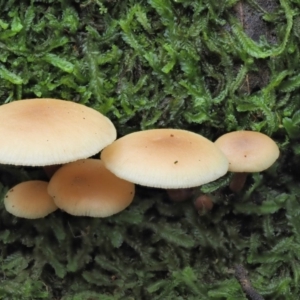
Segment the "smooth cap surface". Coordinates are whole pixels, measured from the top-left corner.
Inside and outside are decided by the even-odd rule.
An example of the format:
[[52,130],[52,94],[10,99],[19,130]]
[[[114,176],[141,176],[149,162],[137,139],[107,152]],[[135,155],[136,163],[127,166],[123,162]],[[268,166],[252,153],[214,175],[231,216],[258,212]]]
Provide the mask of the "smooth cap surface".
[[80,104],[69,101],[44,98],[46,99],[35,99],[21,100],[13,102],[0,106],[0,120],[1,124],[0,129],[0,163],[7,164],[29,166],[41,166],[66,163],[91,156],[97,153],[116,139],[116,129],[110,120],[95,110]]
[[51,213],[57,209],[57,207],[52,199],[47,192],[48,183],[43,181],[34,180],[20,183],[8,191],[4,199],[4,204],[7,211],[15,216],[30,219],[42,218]]
[[117,213],[125,209],[132,202],[135,191],[135,185],[117,177],[105,168],[103,164],[100,160],[92,159],[85,159],[67,164],[61,167],[53,176],[50,181],[48,188],[48,193],[53,197],[54,201],[58,207],[70,214],[79,216],[102,217],[107,217]]
[[228,169],[228,161],[222,152],[210,141],[202,136],[192,132],[176,129],[153,129],[129,134],[119,139],[104,149],[101,154],[101,158],[107,168],[119,177],[141,185],[152,187],[171,189],[194,187],[210,182],[224,175]]
[[276,161],[279,156],[279,149],[275,142],[269,137],[263,133],[250,131],[236,131],[225,134],[216,140],[215,143],[227,157],[229,161],[229,171],[234,172],[260,172],[268,168]]

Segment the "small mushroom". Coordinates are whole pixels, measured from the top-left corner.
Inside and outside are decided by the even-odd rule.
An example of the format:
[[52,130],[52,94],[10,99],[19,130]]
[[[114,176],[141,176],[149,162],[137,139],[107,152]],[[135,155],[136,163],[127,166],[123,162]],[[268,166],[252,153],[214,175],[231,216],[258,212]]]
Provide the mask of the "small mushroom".
[[269,137],[263,133],[250,131],[235,131],[223,135],[216,140],[215,144],[226,156],[229,162],[229,171],[234,172],[235,173],[230,184],[230,189],[234,192],[239,192],[243,187],[248,173],[264,171],[272,165],[279,157],[279,149],[275,142]]
[[7,211],[15,216],[24,218],[31,219],[43,218],[57,209],[57,207],[51,197],[47,192],[48,182],[41,181],[37,180],[33,180],[20,183],[9,190],[4,198],[4,204]]
[[202,215],[211,210],[212,210],[213,206],[214,205],[212,200],[210,196],[206,195],[199,195],[194,201],[194,206],[196,209],[199,215]]

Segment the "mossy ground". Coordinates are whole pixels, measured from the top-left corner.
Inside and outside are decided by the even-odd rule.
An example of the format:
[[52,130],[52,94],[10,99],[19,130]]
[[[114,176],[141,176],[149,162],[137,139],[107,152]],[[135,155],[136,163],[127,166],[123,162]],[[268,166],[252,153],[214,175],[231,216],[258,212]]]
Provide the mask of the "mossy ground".
[[[200,191],[212,194],[215,204],[212,211],[200,216],[195,210],[191,202],[173,203],[168,200],[164,191],[139,187],[133,204],[127,211],[107,219],[77,218],[58,212],[42,220],[28,221],[12,217],[1,207],[0,230],[0,299],[84,299],[117,300],[162,299],[220,299],[235,300],[247,299],[232,271],[235,264],[242,264],[248,271],[253,287],[266,299],[298,299],[300,274],[299,161],[300,114],[299,5],[296,0],[244,1],[140,0],[30,1],[0,0],[0,102],[4,103],[24,98],[45,97],[68,99],[93,107],[111,118],[117,127],[119,136],[141,129],[171,127],[192,130],[213,140],[225,132],[241,129],[261,131],[273,137],[280,147],[281,157],[271,169],[261,174],[254,174],[249,177],[244,191],[238,197],[227,190],[230,174],[217,181],[202,187]],[[0,166],[2,197],[12,185],[25,180],[45,177],[41,169]]]

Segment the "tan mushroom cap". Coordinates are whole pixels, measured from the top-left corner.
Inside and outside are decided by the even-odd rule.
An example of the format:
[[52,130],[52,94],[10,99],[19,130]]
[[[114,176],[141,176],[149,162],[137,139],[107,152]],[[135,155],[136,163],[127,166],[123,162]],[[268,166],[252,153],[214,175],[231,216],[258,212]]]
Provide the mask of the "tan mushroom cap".
[[52,199],[47,192],[48,182],[36,180],[33,180],[20,183],[8,191],[4,199],[4,204],[7,211],[15,216],[29,219],[33,219],[42,218],[55,211],[57,207]]
[[227,157],[229,161],[229,171],[234,172],[260,172],[268,168],[276,161],[279,156],[279,149],[275,142],[269,137],[263,133],[250,131],[236,131],[225,134],[216,140],[215,143]]
[[210,141],[202,136],[192,132],[176,129],[153,129],[129,134],[119,139],[104,149],[101,154],[101,158],[107,168],[119,177],[137,184],[153,187],[171,189],[195,187],[212,181],[224,175],[228,170],[228,161],[222,152]]
[[43,98],[41,99],[32,99],[16,101],[0,106],[0,118],[1,122],[0,131],[0,163],[27,166],[41,166],[59,164],[73,161],[91,156],[97,153],[116,139],[116,129],[110,120],[95,110],[80,104],[69,101],[54,99]]
[[135,185],[117,177],[105,168],[103,163],[99,160],[93,159],[85,159],[67,164],[63,166],[55,173],[50,181],[48,188],[48,193],[53,197],[54,201],[58,207],[70,214],[79,216],[102,217],[107,217],[117,213],[129,206],[133,199],[135,191]]

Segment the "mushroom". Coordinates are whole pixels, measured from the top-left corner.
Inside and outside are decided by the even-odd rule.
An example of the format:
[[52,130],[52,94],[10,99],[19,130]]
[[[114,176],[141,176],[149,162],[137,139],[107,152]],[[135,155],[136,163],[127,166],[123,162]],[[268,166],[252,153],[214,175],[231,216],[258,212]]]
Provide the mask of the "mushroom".
[[62,164],[80,159],[89,157],[97,153],[116,139],[116,129],[110,120],[95,110],[80,104],[69,101],[54,99],[43,98],[41,99],[32,99],[16,101],[0,106],[0,118],[1,122],[0,131],[0,163],[5,164],[28,166],[45,166],[49,165]]
[[53,198],[55,203],[59,208],[72,215],[80,216],[101,217],[107,217],[117,213],[129,206],[133,199],[135,191],[135,185],[132,183],[119,178],[106,169],[102,161],[95,159],[83,159],[75,162],[69,163],[63,166],[54,174],[49,183],[48,192]]
[[48,183],[44,181],[33,180],[29,181],[23,182],[10,189],[7,193],[4,198],[4,205],[7,211],[15,216],[29,219],[33,219],[42,218],[55,211],[57,207],[52,199],[47,192]]
[[263,171],[271,166],[276,161],[279,156],[279,149],[275,142],[269,137],[263,133],[250,131],[235,131],[223,135],[216,140],[215,144],[226,156],[229,162],[229,171],[234,172],[235,173],[230,184],[230,189],[234,192],[239,192],[243,187],[247,177],[247,173]]
[[212,210],[213,206],[214,205],[211,197],[203,194],[203,195],[198,196],[195,200],[194,198],[194,206],[197,211],[199,215],[203,215],[209,211]]
[[224,154],[210,141],[201,135],[188,131],[176,129],[153,129],[129,134],[117,140],[103,150],[101,154],[101,158],[106,168],[119,177],[134,183],[150,187],[170,189],[174,189],[195,187],[212,181],[224,175],[228,170],[228,162]]

